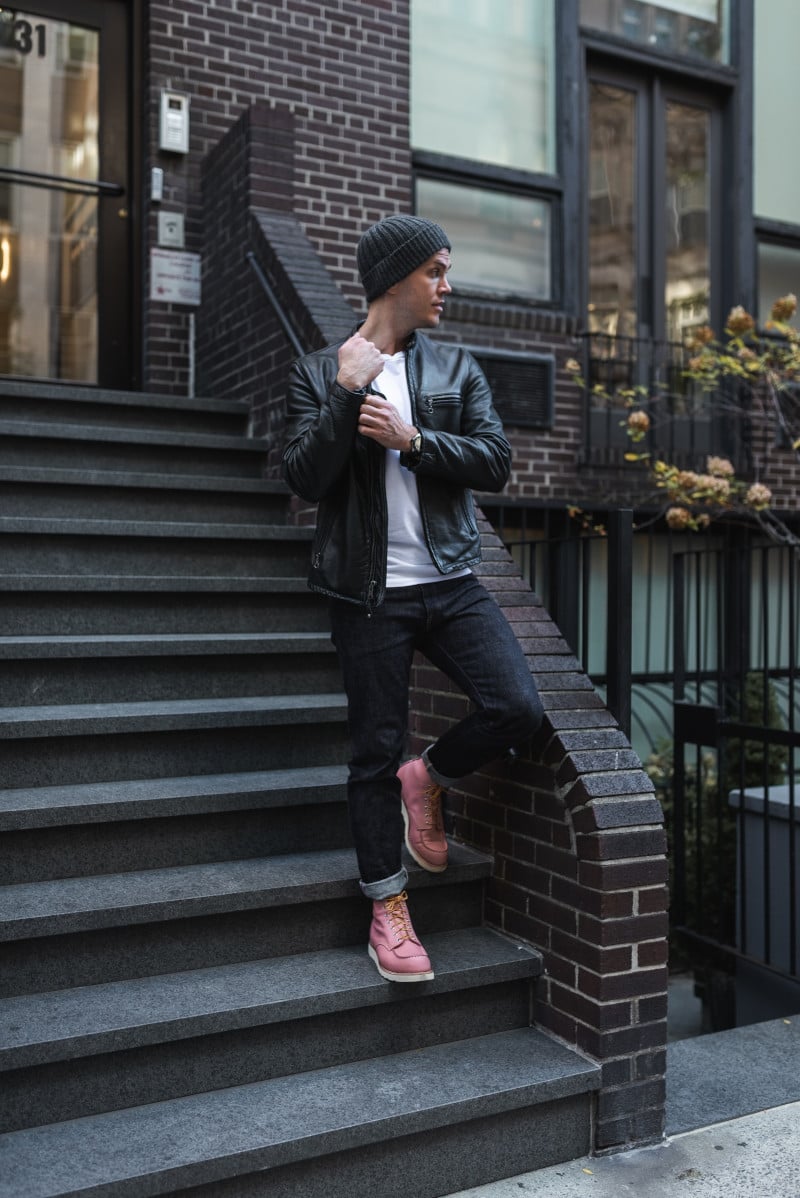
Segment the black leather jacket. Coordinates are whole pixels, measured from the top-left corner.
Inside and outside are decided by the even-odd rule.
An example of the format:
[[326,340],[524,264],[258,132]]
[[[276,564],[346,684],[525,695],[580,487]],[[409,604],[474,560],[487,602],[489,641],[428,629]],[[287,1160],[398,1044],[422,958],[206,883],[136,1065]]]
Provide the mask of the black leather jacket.
[[[291,369],[287,401],[287,443],[283,458],[284,477],[295,494],[319,505],[309,581],[310,589],[375,608],[385,596],[387,544],[387,509],[384,475],[385,449],[356,431],[363,394],[349,392],[336,382],[339,344],[304,356]],[[414,334],[407,345],[406,366],[413,422],[422,434],[422,451],[418,462],[403,454],[400,461],[416,474],[424,535],[434,563],[444,575],[480,562],[480,541],[470,489],[497,493],[506,485],[510,469],[510,451],[484,375],[468,351]]]

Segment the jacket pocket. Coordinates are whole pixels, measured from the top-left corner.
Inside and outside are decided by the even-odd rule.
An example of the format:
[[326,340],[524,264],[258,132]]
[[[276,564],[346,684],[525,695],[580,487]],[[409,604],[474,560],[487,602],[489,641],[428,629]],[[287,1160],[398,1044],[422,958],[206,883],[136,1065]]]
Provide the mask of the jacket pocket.
[[461,498],[461,508],[467,530],[472,536],[477,535],[478,531],[472,492],[468,490],[463,490]]
[[460,432],[463,408],[462,395],[458,392],[445,392],[447,393],[424,394],[419,397],[417,407],[425,425],[431,429],[449,432]]
[[312,565],[315,570],[320,570],[325,550],[330,539],[335,521],[335,513],[328,511],[325,515],[325,519],[318,522],[312,550]]

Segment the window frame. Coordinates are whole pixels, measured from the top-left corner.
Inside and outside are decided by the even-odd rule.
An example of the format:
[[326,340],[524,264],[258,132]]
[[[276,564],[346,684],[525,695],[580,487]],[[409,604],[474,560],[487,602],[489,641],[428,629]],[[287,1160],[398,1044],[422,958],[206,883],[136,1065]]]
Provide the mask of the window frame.
[[524,306],[534,311],[577,311],[578,282],[580,275],[577,252],[567,260],[564,250],[568,230],[577,228],[574,185],[570,192],[565,179],[577,177],[578,118],[568,100],[580,78],[580,39],[578,35],[578,0],[554,0],[554,105],[555,165],[553,174],[527,171],[411,147],[412,195],[415,212],[417,208],[417,182],[422,179],[471,188],[510,193],[521,198],[546,202],[550,208],[550,298],[543,300],[515,292],[464,288],[459,287],[457,297],[502,305]]
[[517,292],[459,285],[457,293],[459,297],[519,304],[546,311],[561,310],[564,302],[562,273],[560,269],[563,242],[562,219],[563,182],[557,177],[486,164],[426,151],[414,151],[412,155],[414,206],[418,212],[417,189],[420,180],[434,181],[467,188],[508,194],[527,200],[540,200],[548,204],[550,212],[550,226],[549,265],[551,286],[549,299],[539,299]]
[[800,223],[779,221],[755,216],[753,221],[754,231],[754,272],[755,284],[754,311],[759,313],[761,305],[761,276],[759,256],[760,245],[771,245],[794,251],[800,254]]

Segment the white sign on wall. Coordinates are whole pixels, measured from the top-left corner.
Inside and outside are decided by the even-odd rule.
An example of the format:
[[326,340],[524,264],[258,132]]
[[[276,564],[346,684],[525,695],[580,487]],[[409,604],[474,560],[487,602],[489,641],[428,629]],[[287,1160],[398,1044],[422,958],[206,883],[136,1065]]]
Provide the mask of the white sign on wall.
[[185,245],[184,232],[184,215],[181,213],[158,210],[158,243],[159,247],[183,249]]
[[152,248],[151,253],[151,275],[150,298],[157,301],[177,303],[198,306],[201,301],[201,288],[200,277],[201,257],[197,253]]

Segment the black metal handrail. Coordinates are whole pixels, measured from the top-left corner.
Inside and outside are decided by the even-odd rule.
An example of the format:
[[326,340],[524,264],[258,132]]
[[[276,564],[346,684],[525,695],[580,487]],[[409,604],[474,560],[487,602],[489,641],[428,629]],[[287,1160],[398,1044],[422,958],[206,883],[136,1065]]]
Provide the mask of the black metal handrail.
[[281,306],[275,293],[253,251],[246,251],[245,258],[253,270],[288,340],[297,356],[303,356],[308,350],[304,348],[295,331],[288,320]]
[[120,184],[99,181],[76,179],[66,176],[24,170],[11,167],[0,167],[0,181],[18,185],[38,187],[49,190],[57,190],[77,194],[105,196],[119,196],[124,194],[125,188]]

